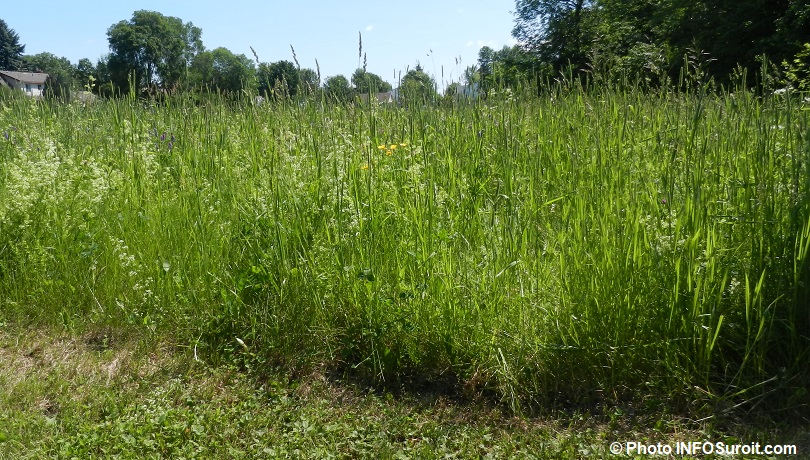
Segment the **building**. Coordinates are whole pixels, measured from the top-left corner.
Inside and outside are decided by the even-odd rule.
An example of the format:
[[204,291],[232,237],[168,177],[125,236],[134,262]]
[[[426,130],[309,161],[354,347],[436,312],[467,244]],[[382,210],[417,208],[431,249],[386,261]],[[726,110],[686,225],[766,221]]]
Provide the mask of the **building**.
[[[392,91],[380,93],[376,93],[373,100],[375,100],[380,103],[393,103],[397,101],[398,97],[397,90],[392,90]],[[362,103],[368,103],[369,97],[369,93],[362,93],[357,95]]]
[[14,89],[18,89],[23,91],[28,95],[34,97],[41,97],[43,93],[48,74],[42,73],[21,72],[11,71],[4,71],[0,70],[0,86],[7,86]]

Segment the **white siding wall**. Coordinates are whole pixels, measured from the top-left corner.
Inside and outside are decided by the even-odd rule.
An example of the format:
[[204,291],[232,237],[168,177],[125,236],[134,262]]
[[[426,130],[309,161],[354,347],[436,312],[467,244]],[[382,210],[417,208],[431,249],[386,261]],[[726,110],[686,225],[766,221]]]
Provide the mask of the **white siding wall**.
[[32,96],[41,96],[44,90],[44,84],[30,84],[22,83],[18,81],[11,79],[6,79],[6,81],[12,88],[17,89],[24,91],[27,95]]

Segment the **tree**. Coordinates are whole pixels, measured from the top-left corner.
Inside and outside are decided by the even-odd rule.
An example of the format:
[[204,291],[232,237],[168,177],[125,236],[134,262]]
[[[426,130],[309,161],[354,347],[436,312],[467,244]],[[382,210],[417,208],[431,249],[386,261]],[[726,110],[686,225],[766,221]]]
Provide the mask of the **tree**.
[[356,90],[356,92],[360,94],[367,93],[388,92],[392,90],[392,86],[388,82],[384,81],[381,77],[373,73],[367,71],[362,68],[358,68],[352,76],[351,81]]
[[278,97],[293,97],[298,94],[300,81],[298,69],[292,62],[282,60],[270,64],[264,63],[260,64],[257,72],[259,88],[259,92],[263,95],[268,96],[272,94]]
[[134,82],[138,88],[152,87],[157,85],[167,89],[173,89],[178,86],[194,56],[202,50],[201,33],[200,29],[175,17],[167,17],[157,12],[141,10],[133,13],[132,19],[128,21],[121,21],[109,28],[107,34],[111,52],[109,57],[108,64],[113,82],[123,90],[128,90],[130,75],[134,73]]
[[75,74],[75,78],[82,89],[93,86],[93,80],[95,80],[94,74],[96,73],[96,68],[90,60],[86,58],[81,58],[76,66]]
[[227,49],[221,47],[211,51],[203,51],[195,56],[189,68],[189,83],[190,87],[217,89],[226,93],[235,94],[246,88],[252,87],[255,81],[254,74],[254,66],[252,61],[242,54],[236,55]]
[[303,93],[309,94],[313,94],[318,88],[320,84],[317,73],[312,69],[309,68],[299,69],[299,77],[301,85],[301,89]]
[[19,36],[14,30],[9,28],[6,22],[0,19],[0,70],[8,70],[15,71],[21,69],[23,62],[22,57],[25,49],[25,45],[19,45]]
[[479,52],[478,69],[476,73],[474,68],[468,68],[465,74],[468,82],[479,82],[485,90],[501,87],[509,87],[514,88],[521,84],[527,83],[549,69],[536,60],[534,56],[530,54],[520,47],[516,45],[512,47],[504,46],[499,52],[487,47],[482,47]]
[[421,66],[417,64],[416,68],[409,71],[402,79],[400,87],[400,96],[404,104],[409,105],[418,102],[425,102],[434,100],[436,95],[435,80],[424,72]]
[[324,85],[324,89],[327,97],[340,102],[346,102],[352,99],[353,95],[353,90],[348,79],[342,75],[335,75],[327,78]]
[[[804,44],[810,42],[810,6],[806,0],[694,0],[687,2],[675,0],[638,1],[630,0],[516,0],[515,25],[512,34],[542,66],[549,64],[556,72],[570,65],[595,77],[611,73],[637,81],[659,84],[678,76],[688,56],[688,66],[699,69],[705,79],[712,78],[721,83],[728,82],[741,68],[753,75],[761,68],[762,55],[773,62],[789,61],[801,52]],[[482,67],[482,76],[488,68]]]
[[586,0],[516,0],[515,26],[512,32],[513,36],[530,50],[538,55],[542,61],[552,64],[557,70],[572,65],[580,69],[585,67],[590,44],[593,38],[593,31],[588,21],[594,1]]
[[28,56],[24,56],[24,67],[30,71],[48,74],[43,94],[48,97],[68,98],[71,90],[77,88],[75,77],[76,70],[68,59],[63,57],[58,57],[51,53],[44,52],[36,55]]
[[109,54],[99,58],[95,67],[95,71],[92,75],[94,84],[92,91],[99,96],[110,97],[116,94],[116,89],[112,79],[109,67]]
[[465,85],[471,86],[475,84],[480,83],[481,77],[479,70],[476,66],[469,66],[464,70],[463,77],[463,81]]

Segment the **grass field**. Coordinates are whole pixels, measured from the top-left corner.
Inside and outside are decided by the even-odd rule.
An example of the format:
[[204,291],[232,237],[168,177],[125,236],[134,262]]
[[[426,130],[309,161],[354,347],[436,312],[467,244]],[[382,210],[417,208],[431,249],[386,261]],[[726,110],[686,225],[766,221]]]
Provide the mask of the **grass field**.
[[252,374],[270,368],[306,374],[315,367],[386,389],[436,392],[466,399],[496,401],[512,413],[533,414],[631,401],[647,410],[689,414],[693,419],[747,412],[801,413],[808,403],[810,340],[810,104],[789,96],[759,97],[745,90],[717,95],[585,90],[574,84],[535,99],[506,91],[483,101],[433,107],[343,106],[316,101],[253,105],[216,101],[195,105],[181,99],[155,104],[125,99],[89,105],[57,105],[16,98],[3,102],[0,120],[0,321],[9,327],[65,328],[76,333],[112,328],[168,340],[212,367],[232,362]]

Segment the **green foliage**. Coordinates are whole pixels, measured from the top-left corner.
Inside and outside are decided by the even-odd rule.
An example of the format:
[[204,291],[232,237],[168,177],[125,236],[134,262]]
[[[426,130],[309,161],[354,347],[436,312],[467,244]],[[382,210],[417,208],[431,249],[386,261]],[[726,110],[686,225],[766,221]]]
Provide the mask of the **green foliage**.
[[324,84],[324,90],[327,97],[331,100],[343,103],[352,100],[354,92],[347,78],[342,75],[335,75],[327,78]]
[[593,36],[589,21],[589,17],[593,11],[594,1],[586,0],[516,0],[515,21],[513,36],[539,57],[542,62],[550,64],[557,70],[570,65],[576,68],[583,68],[586,64],[589,47]]
[[382,79],[379,75],[369,72],[362,68],[358,68],[353,74],[351,78],[351,82],[354,87],[357,94],[368,94],[388,92],[392,90],[392,86],[387,82]]
[[77,325],[106,324],[172,336],[176,343],[196,344],[210,356],[228,357],[246,347],[260,360],[278,360],[292,367],[315,363],[381,385],[408,387],[414,381],[441,381],[457,391],[495,396],[514,410],[547,407],[557,401],[598,402],[608,399],[666,400],[684,411],[701,413],[713,404],[795,407],[807,402],[808,319],[805,301],[810,295],[810,177],[805,134],[810,124],[806,103],[789,97],[760,97],[744,89],[724,94],[620,91],[596,88],[588,92],[574,79],[543,99],[505,90],[466,104],[361,107],[304,100],[294,104],[193,104],[171,97],[158,107],[127,99],[103,101],[91,106],[38,104],[15,98],[0,115],[0,322]]
[[78,84],[76,80],[76,69],[67,58],[62,57],[58,57],[50,53],[41,53],[36,55],[24,57],[25,67],[29,70],[35,72],[47,73],[49,77],[46,83],[44,93],[46,97],[54,97],[60,99],[69,99],[70,91],[78,88]]
[[270,64],[264,63],[260,64],[257,70],[257,75],[260,94],[267,96],[271,95],[282,98],[291,97],[295,97],[299,92],[302,82],[297,68],[291,61],[282,60]]
[[255,72],[253,62],[243,54],[236,55],[225,48],[218,48],[212,51],[203,51],[195,56],[190,66],[187,84],[192,88],[216,90],[233,95],[237,95],[246,89],[255,88]]
[[434,101],[437,95],[435,80],[425,73],[418,63],[416,68],[411,70],[403,77],[399,88],[399,92],[402,103],[406,105],[411,105],[415,103],[424,103]]
[[801,51],[797,53],[795,57],[789,62],[784,60],[783,65],[787,82],[801,91],[810,91],[810,43],[806,43]]
[[13,71],[20,70],[23,65],[23,61],[22,57],[26,46],[19,43],[19,36],[14,30],[9,28],[8,24],[4,20],[0,19],[0,70],[8,70]]
[[512,47],[504,46],[499,52],[485,46],[479,50],[478,68],[477,73],[469,77],[472,81],[479,81],[485,90],[501,88],[516,88],[520,85],[527,83],[534,79],[542,78],[543,75],[549,73],[549,69],[540,64],[533,55],[516,45]]
[[185,23],[179,18],[165,16],[157,12],[142,10],[134,12],[130,21],[121,21],[109,28],[107,34],[111,52],[107,63],[112,81],[122,92],[130,91],[130,81],[136,85],[135,89],[150,88],[157,85],[165,89],[176,89],[185,75],[186,69],[195,55],[202,51],[201,30],[190,23]]
[[315,70],[307,68],[299,69],[299,77],[301,86],[301,90],[302,94],[310,95],[314,94],[319,87],[320,87],[320,83],[318,75]]
[[704,53],[712,60],[707,76],[721,83],[729,83],[742,69],[753,76],[761,67],[757,57],[763,55],[776,62],[790,59],[800,51],[802,44],[810,42],[810,9],[805,2],[785,0],[708,1],[683,2],[671,0],[652,2],[637,2],[622,0],[516,0],[516,24],[512,33],[540,64],[550,66],[554,72],[565,72],[569,65],[577,77],[594,76],[606,80],[639,81],[651,86],[664,85],[677,79],[684,66],[684,56]]
[[92,88],[94,85],[97,78],[96,76],[97,70],[95,65],[88,58],[81,58],[76,66],[75,75],[76,82],[81,89]]

